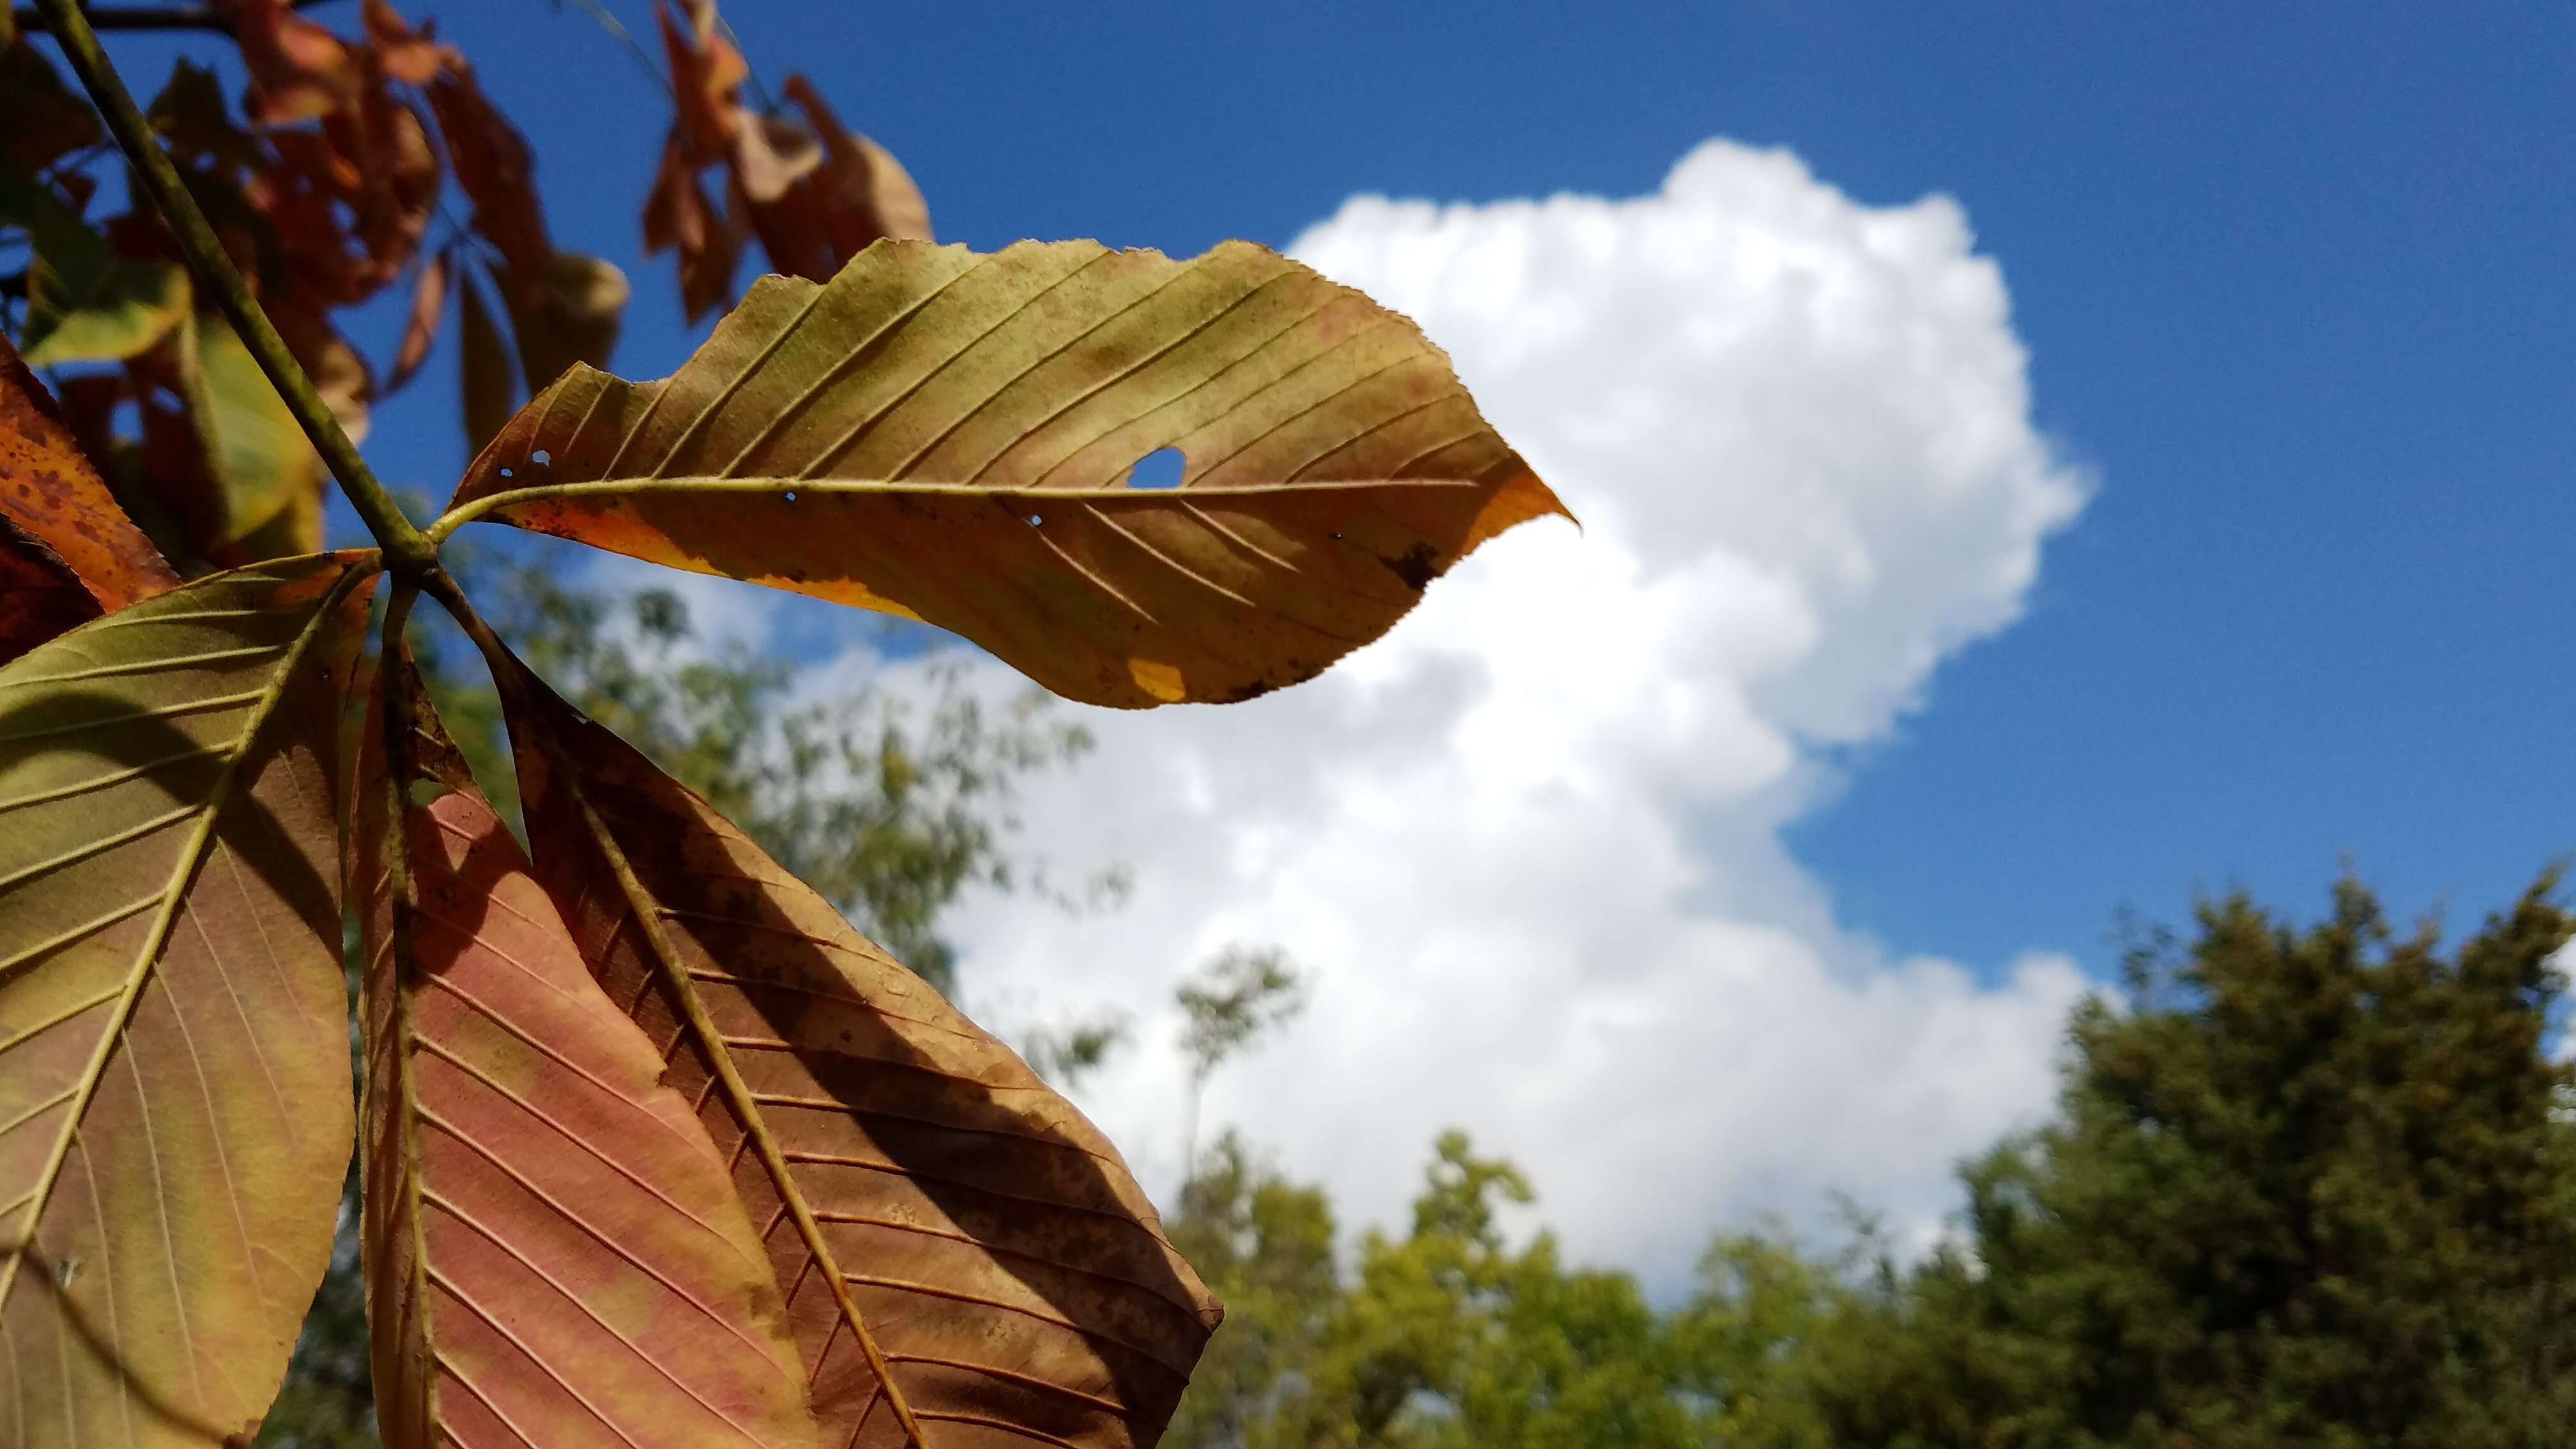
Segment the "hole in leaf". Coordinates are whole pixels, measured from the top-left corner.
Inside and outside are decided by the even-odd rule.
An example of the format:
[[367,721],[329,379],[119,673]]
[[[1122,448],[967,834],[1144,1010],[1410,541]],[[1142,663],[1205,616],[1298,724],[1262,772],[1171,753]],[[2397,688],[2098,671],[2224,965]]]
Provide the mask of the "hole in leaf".
[[784,493],[783,497],[786,502],[792,504],[798,501],[798,493],[794,490],[789,490]]
[[498,469],[499,476],[506,478],[515,478],[515,472],[511,467],[503,466]]
[[422,778],[413,780],[406,791],[410,803],[416,807],[425,808],[452,791],[448,787],[434,780]]
[[551,463],[550,452],[545,449],[538,449],[531,456],[531,462],[540,465],[547,465]]
[[1027,522],[1032,526],[1040,526],[1043,522],[1043,518],[1041,514],[1033,513],[1027,516]]
[[1185,466],[1185,457],[1178,448],[1166,447],[1150,453],[1133,465],[1127,482],[1130,487],[1142,489],[1159,489],[1177,487],[1181,481]]

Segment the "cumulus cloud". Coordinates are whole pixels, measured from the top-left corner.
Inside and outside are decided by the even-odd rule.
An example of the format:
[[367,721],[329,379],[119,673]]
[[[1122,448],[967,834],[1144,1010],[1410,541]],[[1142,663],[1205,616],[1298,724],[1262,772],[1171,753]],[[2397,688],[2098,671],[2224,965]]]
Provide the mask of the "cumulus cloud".
[[[1527,525],[1468,560],[1389,636],[1313,683],[1244,705],[1093,717],[1101,748],[1081,769],[1040,781],[1024,809],[1031,839],[1064,866],[1133,865],[1137,891],[1125,911],[1076,921],[1029,898],[976,897],[956,922],[970,1004],[1006,1019],[1105,1000],[1144,1022],[1143,1040],[1084,1095],[1150,1183],[1167,1191],[1178,1168],[1183,1079],[1165,1007],[1175,980],[1229,941],[1278,943],[1315,972],[1313,1007],[1291,1034],[1219,1075],[1207,1111],[1333,1190],[1356,1221],[1399,1221],[1434,1133],[1455,1124],[1526,1167],[1573,1249],[1669,1279],[1715,1228],[1770,1210],[1810,1219],[1837,1188],[1920,1226],[1950,1205],[1949,1164],[2046,1105],[2063,1015],[2087,984],[2062,956],[1965,965],[1895,953],[1836,924],[1829,891],[1783,849],[1778,830],[1818,798],[1828,749],[1882,737],[1918,706],[1940,661],[2017,617],[2048,538],[2081,508],[2082,481],[2031,428],[2025,364],[2001,276],[1949,199],[1867,208],[1818,180],[1792,154],[1712,141],[1687,156],[1655,195],[1451,206],[1360,197],[1295,243],[1298,256],[1415,317],[1448,350],[1492,419],[1585,520]],[[1012,687],[989,663],[980,687]]]

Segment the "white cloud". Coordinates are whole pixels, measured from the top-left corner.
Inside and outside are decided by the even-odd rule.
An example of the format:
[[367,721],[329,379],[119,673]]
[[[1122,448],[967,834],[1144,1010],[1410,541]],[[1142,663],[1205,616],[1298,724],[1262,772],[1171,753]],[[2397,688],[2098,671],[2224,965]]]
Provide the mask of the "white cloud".
[[1947,198],[1870,209],[1816,180],[1794,156],[1712,141],[1682,160],[1656,196],[1442,207],[1359,197],[1295,244],[1301,258],[1413,315],[1447,349],[1493,419],[1586,521],[1525,526],[1466,562],[1387,638],[1315,682],[1247,705],[1097,716],[1098,755],[1033,791],[1028,839],[1068,868],[1130,862],[1138,890],[1125,912],[1076,922],[1030,899],[976,898],[956,922],[970,1002],[1003,1016],[1109,1000],[1148,1021],[1147,1038],[1085,1096],[1152,1186],[1168,1187],[1177,1165],[1182,1079],[1163,1008],[1174,980],[1227,941],[1278,942],[1318,974],[1313,1009],[1289,1036],[1220,1075],[1208,1111],[1331,1187],[1354,1219],[1399,1222],[1433,1134],[1455,1124],[1526,1167],[1574,1250],[1668,1276],[1718,1227],[1767,1210],[1810,1218],[1841,1187],[1919,1227],[1950,1205],[1950,1162],[2045,1106],[2063,1015],[2087,984],[2063,957],[2036,955],[1989,972],[1893,953],[1835,924],[1827,891],[1783,850],[1777,831],[1817,797],[1825,747],[1884,737],[1946,656],[2017,617],[2047,536],[2076,515],[2084,489],[2030,426],[2025,366],[2001,278]]

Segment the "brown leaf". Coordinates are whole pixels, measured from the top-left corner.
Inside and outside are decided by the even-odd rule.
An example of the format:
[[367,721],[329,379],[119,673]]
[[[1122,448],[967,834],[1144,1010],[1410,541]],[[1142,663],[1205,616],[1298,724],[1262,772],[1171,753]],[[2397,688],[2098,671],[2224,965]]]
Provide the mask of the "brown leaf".
[[49,395],[4,338],[0,336],[0,514],[47,547],[82,584],[100,610],[113,610],[177,585],[179,578],[121,508]]
[[[602,992],[522,854],[428,710],[405,651],[384,670],[398,766],[388,776],[385,730],[370,729],[354,870],[363,890],[364,1220],[376,1400],[390,1449],[485,1443],[615,1443],[635,1449],[725,1444],[761,1449],[808,1449],[816,1440],[777,1285],[722,1159],[685,1098],[662,1081],[661,1053]],[[387,851],[394,820],[402,821],[402,852]]]
[[27,532],[6,516],[0,516],[0,665],[15,659],[35,647],[101,614],[102,610],[67,563],[39,538]]
[[708,804],[504,660],[504,693],[538,877],[556,903],[595,976],[666,1051],[666,1081],[695,1101],[766,1241],[828,1444],[874,1446],[1023,1442],[1084,1448],[1153,1443],[1222,1310],[1164,1237],[1157,1216],[1109,1142],[1011,1052],[859,935],[827,901],[788,874]]
[[364,0],[362,23],[386,73],[395,79],[414,86],[425,86],[446,66],[458,60],[455,50],[435,42],[425,28],[416,31],[387,0]]
[[470,268],[460,265],[456,277],[460,317],[459,350],[462,417],[470,452],[479,453],[508,420],[520,394],[516,366]]
[[785,94],[801,108],[808,124],[821,139],[827,160],[825,175],[836,267],[880,237],[926,241],[934,239],[925,200],[909,174],[889,152],[865,135],[846,129],[802,73],[790,73],[784,84]]
[[631,289],[622,271],[602,258],[560,251],[549,258],[541,284],[533,289],[515,286],[506,289],[511,296],[525,298],[533,291],[534,301],[513,305],[511,315],[523,376],[532,388],[579,364],[600,365],[612,354]]
[[663,0],[656,0],[655,8],[670,70],[679,132],[694,166],[730,158],[741,117],[737,93],[750,72],[740,53],[715,29],[715,7],[706,0],[688,6],[689,20],[685,27],[675,22]]
[[382,68],[369,65],[357,108],[324,118],[324,132],[336,150],[356,167],[360,185],[348,199],[356,218],[351,232],[368,261],[367,278],[370,292],[391,282],[417,251],[435,209],[441,171],[420,112],[392,94]]
[[24,36],[0,45],[0,161],[10,169],[33,175],[74,150],[103,143],[106,136],[94,112],[69,88],[42,53]]
[[[862,252],[829,285],[765,278],[673,378],[640,386],[579,368],[531,402],[471,467],[438,534],[483,515],[639,557],[919,618],[965,635],[1062,695],[1119,707],[1243,698],[1303,679],[1394,625],[1433,579],[1492,535],[1563,507],[1482,417],[1438,350],[1406,319],[1260,246],[1230,242],[1191,262],[1087,243],[1023,244],[992,254],[890,241]],[[1165,447],[1185,458],[1177,487],[1133,487],[1130,467]]]
[[756,203],[773,202],[822,163],[822,151],[812,136],[784,117],[744,115],[735,133],[730,159],[747,195]]
[[426,89],[458,184],[473,203],[472,227],[499,251],[509,272],[532,286],[540,283],[552,250],[533,180],[533,160],[527,142],[481,91],[469,67],[459,61],[447,66]]
[[10,1128],[0,1144],[0,1391],[11,1445],[210,1445],[260,1418],[286,1366],[303,1314],[330,1259],[339,1185],[351,1152],[351,1109],[332,788],[339,694],[365,626],[370,553],[307,558],[195,581],[88,624],[0,669],[0,798],[10,809],[0,848],[0,1020],[10,1024],[0,1083]]
[[318,118],[356,103],[361,68],[348,47],[328,29],[295,15],[284,0],[235,0],[234,26],[242,57],[252,79],[254,120],[272,126]]
[[388,394],[400,389],[426,360],[442,318],[446,295],[456,263],[452,251],[443,251],[426,261],[419,273],[406,326],[386,388]]
[[741,230],[713,210],[676,134],[666,144],[660,169],[643,217],[647,256],[677,247],[684,316],[690,322],[731,300],[743,239]]

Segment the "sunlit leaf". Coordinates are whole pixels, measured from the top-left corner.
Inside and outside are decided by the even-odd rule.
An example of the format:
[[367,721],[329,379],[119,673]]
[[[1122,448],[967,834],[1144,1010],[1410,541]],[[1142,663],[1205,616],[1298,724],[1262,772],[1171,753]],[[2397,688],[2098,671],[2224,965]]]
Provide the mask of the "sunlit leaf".
[[191,293],[185,269],[174,263],[125,257],[49,190],[22,176],[0,174],[0,219],[17,221],[28,229],[32,253],[28,269],[28,302],[19,340],[27,363],[38,366],[70,361],[120,360],[149,349],[187,314]]
[[179,349],[179,392],[204,454],[212,485],[210,543],[238,543],[288,513],[318,501],[326,474],[325,465],[254,357],[225,320],[213,313],[193,318],[193,343]]
[[[661,1082],[662,1054],[599,988],[521,852],[431,717],[405,657],[391,667],[401,760],[388,775],[381,726],[369,741],[375,768],[361,785],[356,873],[364,894],[365,1234],[376,1400],[391,1449],[432,1449],[451,1444],[813,1446],[816,1437],[777,1285],[715,1147],[684,1097]],[[388,826],[403,818],[401,870],[389,870]]]
[[1165,1239],[1154,1211],[1107,1140],[1009,1051],[860,936],[831,905],[779,867],[732,824],[621,741],[512,667],[505,694],[536,871],[603,986],[668,1053],[665,1079],[696,1101],[775,1264],[828,1444],[903,1445],[909,1437],[926,1446],[1020,1442],[1089,1448],[1152,1443],[1166,1421],[1221,1310]]
[[613,351],[631,289],[622,271],[601,257],[559,251],[549,257],[541,285],[533,289],[505,287],[506,295],[534,300],[514,303],[511,318],[523,375],[531,389],[551,381],[579,363],[602,367]]
[[0,1441],[16,1446],[208,1444],[257,1425],[327,1260],[352,1127],[332,796],[338,700],[363,628],[372,553],[295,559],[202,579],[85,625],[0,668],[0,1245]]
[[[1405,319],[1263,248],[1231,242],[1189,263],[1087,243],[1023,244],[986,257],[958,247],[886,242],[866,251],[827,286],[767,278],[672,379],[640,385],[579,368],[532,401],[474,462],[442,527],[485,515],[655,561],[917,617],[966,635],[1062,695],[1113,706],[1238,699],[1303,679],[1387,630],[1455,560],[1507,527],[1563,508],[1482,417],[1440,353]],[[1186,458],[1177,487],[1130,486],[1130,466],[1166,447]]]
[[52,399],[6,341],[0,337],[0,513],[48,548],[83,586],[101,611],[117,608],[175,585],[179,581],[165,560],[119,506]]

